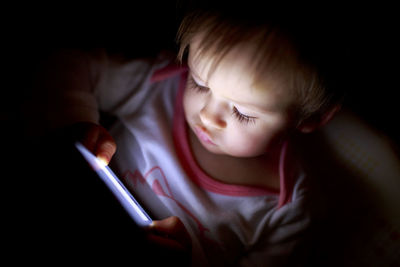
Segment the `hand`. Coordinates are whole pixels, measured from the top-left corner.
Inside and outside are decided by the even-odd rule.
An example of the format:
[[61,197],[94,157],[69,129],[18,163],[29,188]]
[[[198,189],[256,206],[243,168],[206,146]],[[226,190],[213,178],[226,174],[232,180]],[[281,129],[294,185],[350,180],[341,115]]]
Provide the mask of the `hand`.
[[173,216],[162,220],[154,221],[147,229],[147,239],[151,245],[155,246],[159,249],[164,250],[165,254],[175,258],[175,259],[179,259],[180,262],[190,265],[191,255],[191,251],[192,245],[190,236],[186,229],[184,225],[178,217]]
[[105,163],[108,164],[116,151],[116,144],[114,140],[107,130],[101,126],[97,124],[89,122],[79,122],[72,126],[74,134],[76,140],[81,142],[86,148]]

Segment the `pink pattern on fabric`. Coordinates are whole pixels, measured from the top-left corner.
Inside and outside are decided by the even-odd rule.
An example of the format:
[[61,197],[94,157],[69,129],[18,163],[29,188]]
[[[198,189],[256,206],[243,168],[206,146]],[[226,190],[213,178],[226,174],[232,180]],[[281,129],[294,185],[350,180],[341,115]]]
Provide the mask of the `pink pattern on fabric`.
[[154,193],[155,192],[158,195],[167,197],[167,195],[164,191],[159,181],[157,180],[155,180],[152,185],[152,189]]
[[126,178],[124,179],[128,181],[129,181],[131,186],[134,187],[136,187],[138,181],[141,184],[147,183],[146,182],[144,178],[141,173],[136,170],[134,173],[132,173],[129,171],[123,173],[122,177]]

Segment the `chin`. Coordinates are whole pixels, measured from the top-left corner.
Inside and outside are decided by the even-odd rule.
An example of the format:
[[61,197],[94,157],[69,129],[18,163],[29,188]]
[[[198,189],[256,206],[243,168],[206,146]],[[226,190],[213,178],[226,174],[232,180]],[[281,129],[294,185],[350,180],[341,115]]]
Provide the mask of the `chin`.
[[219,155],[223,155],[232,157],[241,158],[250,158],[260,156],[264,154],[262,153],[251,153],[240,151],[234,151],[224,150],[218,147],[205,147],[205,149],[209,151],[211,153]]
[[226,151],[228,152],[224,154],[226,154],[234,157],[247,158],[252,158],[262,156],[266,154],[267,150],[264,150],[264,149],[260,151],[259,150],[255,151]]
[[222,155],[226,155],[226,153],[220,149],[221,148],[215,146],[211,146],[205,145],[203,143],[203,147],[209,152],[215,154]]

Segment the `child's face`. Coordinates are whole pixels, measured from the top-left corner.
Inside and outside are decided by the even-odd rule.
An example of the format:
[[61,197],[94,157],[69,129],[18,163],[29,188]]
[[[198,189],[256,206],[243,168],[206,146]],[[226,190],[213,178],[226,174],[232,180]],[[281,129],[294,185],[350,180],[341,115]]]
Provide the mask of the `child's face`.
[[291,127],[290,120],[290,111],[294,101],[288,92],[274,79],[270,78],[262,85],[254,85],[252,76],[249,70],[248,66],[251,59],[245,49],[235,49],[229,52],[221,61],[211,75],[207,76],[212,60],[208,57],[195,57],[198,44],[196,40],[191,43],[188,61],[190,72],[183,100],[185,116],[190,127],[196,135],[203,146],[210,152],[238,157],[252,157],[261,155],[274,148]]

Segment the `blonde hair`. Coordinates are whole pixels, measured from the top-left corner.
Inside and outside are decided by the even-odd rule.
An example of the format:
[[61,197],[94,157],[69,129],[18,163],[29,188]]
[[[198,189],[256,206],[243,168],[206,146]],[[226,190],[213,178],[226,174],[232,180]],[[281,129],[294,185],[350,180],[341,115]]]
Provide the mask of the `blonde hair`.
[[233,48],[241,44],[251,44],[253,48],[251,49],[253,61],[251,67],[255,76],[255,83],[262,83],[267,74],[275,73],[291,91],[298,100],[298,105],[296,109],[296,116],[299,122],[311,116],[322,114],[341,99],[341,95],[328,86],[328,73],[321,62],[320,47],[315,48],[314,42],[319,39],[314,32],[308,32],[309,28],[301,28],[306,25],[295,25],[285,20],[288,16],[274,10],[270,12],[261,11],[255,6],[250,9],[240,6],[235,10],[230,4],[229,8],[218,6],[197,7],[189,11],[184,17],[180,25],[177,36],[177,40],[179,44],[178,61],[184,61],[189,46],[195,36],[202,35],[197,56],[207,55],[214,59],[212,71],[226,54]]

